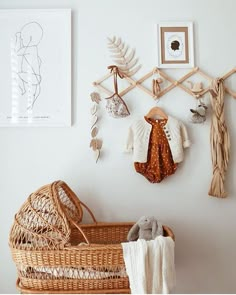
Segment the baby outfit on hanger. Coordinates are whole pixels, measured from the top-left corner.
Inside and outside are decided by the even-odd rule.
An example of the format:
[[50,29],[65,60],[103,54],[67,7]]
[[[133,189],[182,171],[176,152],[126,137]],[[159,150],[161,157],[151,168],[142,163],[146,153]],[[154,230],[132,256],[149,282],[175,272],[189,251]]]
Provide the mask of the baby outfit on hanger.
[[160,182],[165,178],[175,173],[177,166],[184,158],[183,149],[190,146],[190,141],[188,138],[187,130],[183,123],[173,117],[168,116],[168,119],[155,120],[150,118],[144,117],[144,118],[133,123],[129,129],[128,137],[126,145],[126,152],[133,152],[133,157],[135,170],[140,173],[152,183],[156,183]]
[[166,177],[176,172],[177,167],[177,163],[174,163],[168,142],[169,135],[164,133],[165,126],[167,122],[167,119],[157,120],[152,120],[154,119],[144,117],[146,121],[152,125],[152,129],[150,135],[148,151],[147,159],[146,163],[135,162],[134,165],[136,171],[141,174],[145,177],[152,183],[157,183],[162,181]]

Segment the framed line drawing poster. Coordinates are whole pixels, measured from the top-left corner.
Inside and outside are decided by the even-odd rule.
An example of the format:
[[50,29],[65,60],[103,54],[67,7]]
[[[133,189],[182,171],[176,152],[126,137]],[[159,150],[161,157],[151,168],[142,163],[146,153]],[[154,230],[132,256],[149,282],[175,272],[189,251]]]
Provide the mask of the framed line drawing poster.
[[1,42],[0,51],[0,91],[1,95],[0,104],[0,126],[12,127],[17,126],[71,126],[71,9],[12,9],[10,10],[0,10],[0,38]]
[[158,36],[159,34],[158,43],[158,68],[189,68],[194,67],[194,56],[193,33],[193,22],[180,22],[178,23],[160,23],[158,26]]

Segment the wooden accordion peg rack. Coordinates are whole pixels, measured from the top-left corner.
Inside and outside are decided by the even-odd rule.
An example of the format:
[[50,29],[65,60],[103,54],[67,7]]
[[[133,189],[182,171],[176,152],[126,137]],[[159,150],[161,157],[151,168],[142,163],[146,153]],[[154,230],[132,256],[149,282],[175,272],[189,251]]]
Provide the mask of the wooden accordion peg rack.
[[[138,87],[142,91],[149,95],[154,99],[158,99],[176,87],[180,87],[184,91],[190,95],[196,98],[200,98],[210,90],[210,85],[196,92],[192,89],[188,87],[183,84],[189,78],[197,73],[203,77],[211,83],[214,78],[210,76],[197,67],[194,68],[189,72],[182,77],[180,79],[176,80],[172,78],[163,71],[156,67],[154,69],[139,79],[137,80],[128,76],[125,74],[123,74],[124,78],[130,85],[120,92],[118,95],[123,96],[136,87]],[[152,89],[147,88],[146,86],[142,85],[143,82],[153,76],[157,74],[164,80],[169,82],[168,86],[162,89],[158,93],[154,93]],[[109,73],[93,83],[93,85],[103,92],[110,96],[112,95],[112,92],[105,87],[102,83],[113,75],[113,73]],[[236,68],[234,68],[221,77],[219,79],[225,80],[236,72]],[[225,91],[230,95],[236,98],[236,92],[225,86]]]

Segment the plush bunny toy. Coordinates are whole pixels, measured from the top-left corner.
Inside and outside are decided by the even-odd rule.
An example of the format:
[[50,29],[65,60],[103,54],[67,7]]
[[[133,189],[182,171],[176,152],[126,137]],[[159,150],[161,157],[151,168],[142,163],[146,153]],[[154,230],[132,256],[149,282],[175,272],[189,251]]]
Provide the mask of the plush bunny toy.
[[207,106],[202,103],[200,104],[199,104],[197,108],[194,110],[195,109],[190,109],[190,110],[192,114],[190,116],[190,122],[195,123],[203,123],[206,119]]
[[138,239],[139,238],[140,239],[151,240],[156,238],[157,236],[162,235],[163,235],[163,228],[161,223],[157,221],[155,217],[150,217],[142,216],[138,221],[138,222],[133,225],[129,232],[127,236],[127,240],[130,241],[134,241]]

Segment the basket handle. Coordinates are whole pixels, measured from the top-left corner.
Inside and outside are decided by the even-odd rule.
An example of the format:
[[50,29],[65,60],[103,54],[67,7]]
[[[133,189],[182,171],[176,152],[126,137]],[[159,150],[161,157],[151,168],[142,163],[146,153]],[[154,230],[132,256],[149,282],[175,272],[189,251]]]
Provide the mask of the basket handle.
[[94,215],[90,209],[82,202],[80,200],[81,205],[86,209],[92,218],[95,224],[97,224],[97,221]]
[[[74,224],[74,225],[80,232],[84,238],[87,244],[90,245],[90,243],[87,237],[84,232],[78,224],[73,220],[70,221]],[[97,222],[97,221],[94,215],[90,209],[82,202],[80,200],[80,203],[88,212],[93,220],[96,226]]]
[[72,220],[72,222],[74,225],[80,232],[84,238],[87,244],[90,245],[90,243],[87,237],[81,228],[77,223]]

